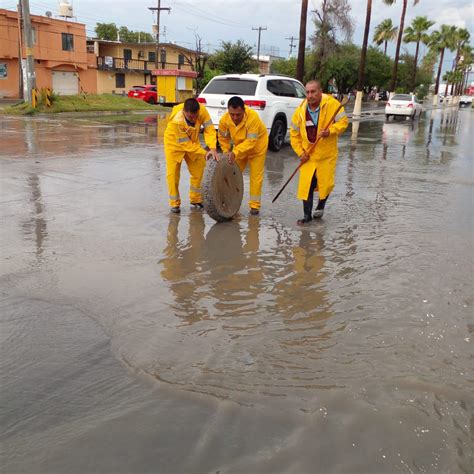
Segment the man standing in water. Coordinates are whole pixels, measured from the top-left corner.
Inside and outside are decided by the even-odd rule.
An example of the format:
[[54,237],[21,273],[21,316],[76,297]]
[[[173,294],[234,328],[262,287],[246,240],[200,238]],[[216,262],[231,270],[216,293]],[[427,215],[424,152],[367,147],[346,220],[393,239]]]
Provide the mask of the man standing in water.
[[[180,206],[181,202],[179,191],[180,171],[183,158],[186,162],[190,173],[190,201],[193,208],[202,210],[201,182],[207,158],[212,157],[218,161],[216,149],[216,133],[211,119],[207,109],[194,98],[189,98],[184,103],[173,107],[164,135],[164,145],[166,161],[168,192],[169,190],[169,204],[173,213],[180,213]],[[199,133],[202,125],[204,129],[204,137],[206,144],[210,151],[208,152],[202,147],[199,138]]]
[[[311,80],[305,86],[306,98],[296,110],[293,116],[290,131],[291,146],[299,157],[302,164],[300,172],[297,197],[303,200],[304,217],[296,222],[300,225],[304,225],[312,220],[323,216],[326,202],[335,185],[335,175],[338,152],[337,142],[338,136],[344,132],[348,125],[348,119],[342,107],[336,116],[333,124],[328,123],[340,105],[338,101],[331,96],[322,93],[321,85],[318,80]],[[312,216],[314,192],[317,188],[319,192],[319,200],[315,211]],[[310,149],[320,136],[320,141],[314,148]]]
[[229,161],[235,161],[242,172],[248,163],[250,170],[250,195],[249,206],[251,215],[258,215],[261,204],[261,193],[264,174],[264,167],[268,143],[268,136],[267,129],[257,113],[245,105],[243,100],[237,96],[229,98],[228,105],[228,110],[221,118],[219,124],[219,143],[224,153],[228,153]]

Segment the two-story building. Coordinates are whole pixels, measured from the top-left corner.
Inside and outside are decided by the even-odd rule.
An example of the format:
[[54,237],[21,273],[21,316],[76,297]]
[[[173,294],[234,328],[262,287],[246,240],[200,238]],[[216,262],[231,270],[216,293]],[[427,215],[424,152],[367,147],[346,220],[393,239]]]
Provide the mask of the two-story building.
[[194,91],[193,86],[193,80],[197,75],[193,70],[192,65],[195,60],[196,52],[173,43],[160,43],[158,63],[156,61],[156,43],[149,42],[145,43],[128,43],[124,42],[92,39],[88,41],[88,50],[93,51],[97,58],[97,92],[123,94],[136,85],[157,84],[159,96],[164,97],[163,102],[179,102],[192,95]]
[[[97,92],[96,67],[96,59],[93,53],[88,53],[86,45],[86,33],[84,24],[56,19],[44,16],[31,15],[31,20],[33,32],[33,51],[37,88],[51,88],[56,92],[62,94],[76,94],[82,91],[92,93]],[[0,8],[0,97],[18,98],[22,97],[21,80],[21,58],[26,58],[18,12]]]

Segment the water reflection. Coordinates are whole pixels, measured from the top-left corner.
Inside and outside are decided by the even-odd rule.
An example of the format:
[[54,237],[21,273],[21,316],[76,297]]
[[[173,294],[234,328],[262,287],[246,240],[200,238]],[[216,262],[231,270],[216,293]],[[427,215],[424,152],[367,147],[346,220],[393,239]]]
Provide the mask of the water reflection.
[[40,178],[36,173],[28,178],[27,182],[31,192],[30,200],[33,206],[33,210],[32,217],[22,223],[22,227],[24,234],[28,237],[33,236],[36,246],[35,252],[38,260],[40,260],[43,254],[45,241],[48,237],[47,222],[45,218],[45,208],[41,192],[41,183]]
[[21,157],[32,155],[52,156],[63,155],[76,156],[85,150],[97,147],[123,147],[144,142],[156,143],[157,127],[159,133],[161,124],[166,120],[167,112],[163,112],[158,114],[147,116],[140,115],[102,116],[75,118],[67,120],[60,120],[52,118],[5,118],[2,127],[6,133],[2,133],[2,145],[0,149],[0,156]]
[[[344,324],[327,324],[333,314],[330,295],[326,287],[327,274],[323,233],[295,232],[279,224],[263,222],[259,219],[237,220],[206,227],[206,218],[196,211],[187,216],[169,216],[167,242],[160,262],[162,280],[169,286],[171,299],[167,304],[171,312],[179,321],[175,327],[181,334],[179,341],[192,333],[194,342],[190,353],[183,353],[178,365],[192,367],[194,371],[193,381],[185,369],[180,373],[176,370],[171,374],[161,363],[151,371],[162,380],[177,382],[184,388],[202,391],[220,397],[240,397],[244,393],[264,392],[285,397],[295,390],[333,387],[326,374],[320,374],[313,361],[320,358],[320,353],[333,345],[329,341],[336,330],[343,330]],[[273,378],[277,365],[279,376],[278,381]],[[155,360],[163,360],[162,356],[157,355]]]

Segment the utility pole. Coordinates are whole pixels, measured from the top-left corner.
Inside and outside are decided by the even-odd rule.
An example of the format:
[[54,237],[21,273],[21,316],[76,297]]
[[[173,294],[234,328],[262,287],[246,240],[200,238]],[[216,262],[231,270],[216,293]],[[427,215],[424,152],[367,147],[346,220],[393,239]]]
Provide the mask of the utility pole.
[[18,50],[19,82],[19,98],[23,99],[24,97],[23,71],[23,66],[22,62],[23,54],[23,47],[22,34],[23,36],[22,27],[22,21],[21,6],[18,2],[17,8],[18,16],[17,14],[18,26],[18,36],[19,46]]
[[258,31],[258,38],[257,55],[257,61],[259,61],[260,53],[260,47],[261,31],[263,30],[267,30],[267,27],[260,27],[262,26],[256,28],[252,28],[252,30]]
[[308,0],[302,0],[301,12],[300,23],[299,42],[297,64],[296,73],[296,77],[299,81],[303,81],[304,72],[305,52],[306,28],[307,18]]
[[290,47],[289,58],[291,57],[293,49],[296,45],[295,43],[294,45],[294,40],[296,39],[298,39],[292,36],[284,39],[290,40]]
[[29,5],[29,0],[20,0],[23,20],[24,38],[26,58],[26,70],[27,92],[26,100],[30,103],[32,102],[32,92],[35,87],[36,89],[36,79],[34,66],[33,45],[33,38]]
[[161,0],[158,0],[157,7],[149,7],[149,10],[153,11],[157,11],[157,33],[156,37],[155,56],[155,68],[159,70],[159,53],[160,53],[159,49],[160,27],[160,15],[161,11],[166,10],[170,12],[172,8],[168,7],[161,7]]

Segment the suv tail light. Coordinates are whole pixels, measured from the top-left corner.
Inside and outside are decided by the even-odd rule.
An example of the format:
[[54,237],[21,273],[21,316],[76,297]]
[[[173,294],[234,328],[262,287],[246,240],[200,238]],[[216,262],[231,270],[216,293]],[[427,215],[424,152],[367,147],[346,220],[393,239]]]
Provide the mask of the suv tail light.
[[207,102],[205,98],[199,97],[197,99],[198,102],[203,104],[207,104]]
[[409,103],[408,106],[409,108],[413,108],[413,104],[411,103]]
[[266,105],[266,101],[256,100],[246,100],[245,99],[244,104],[253,109],[262,110],[264,110]]

